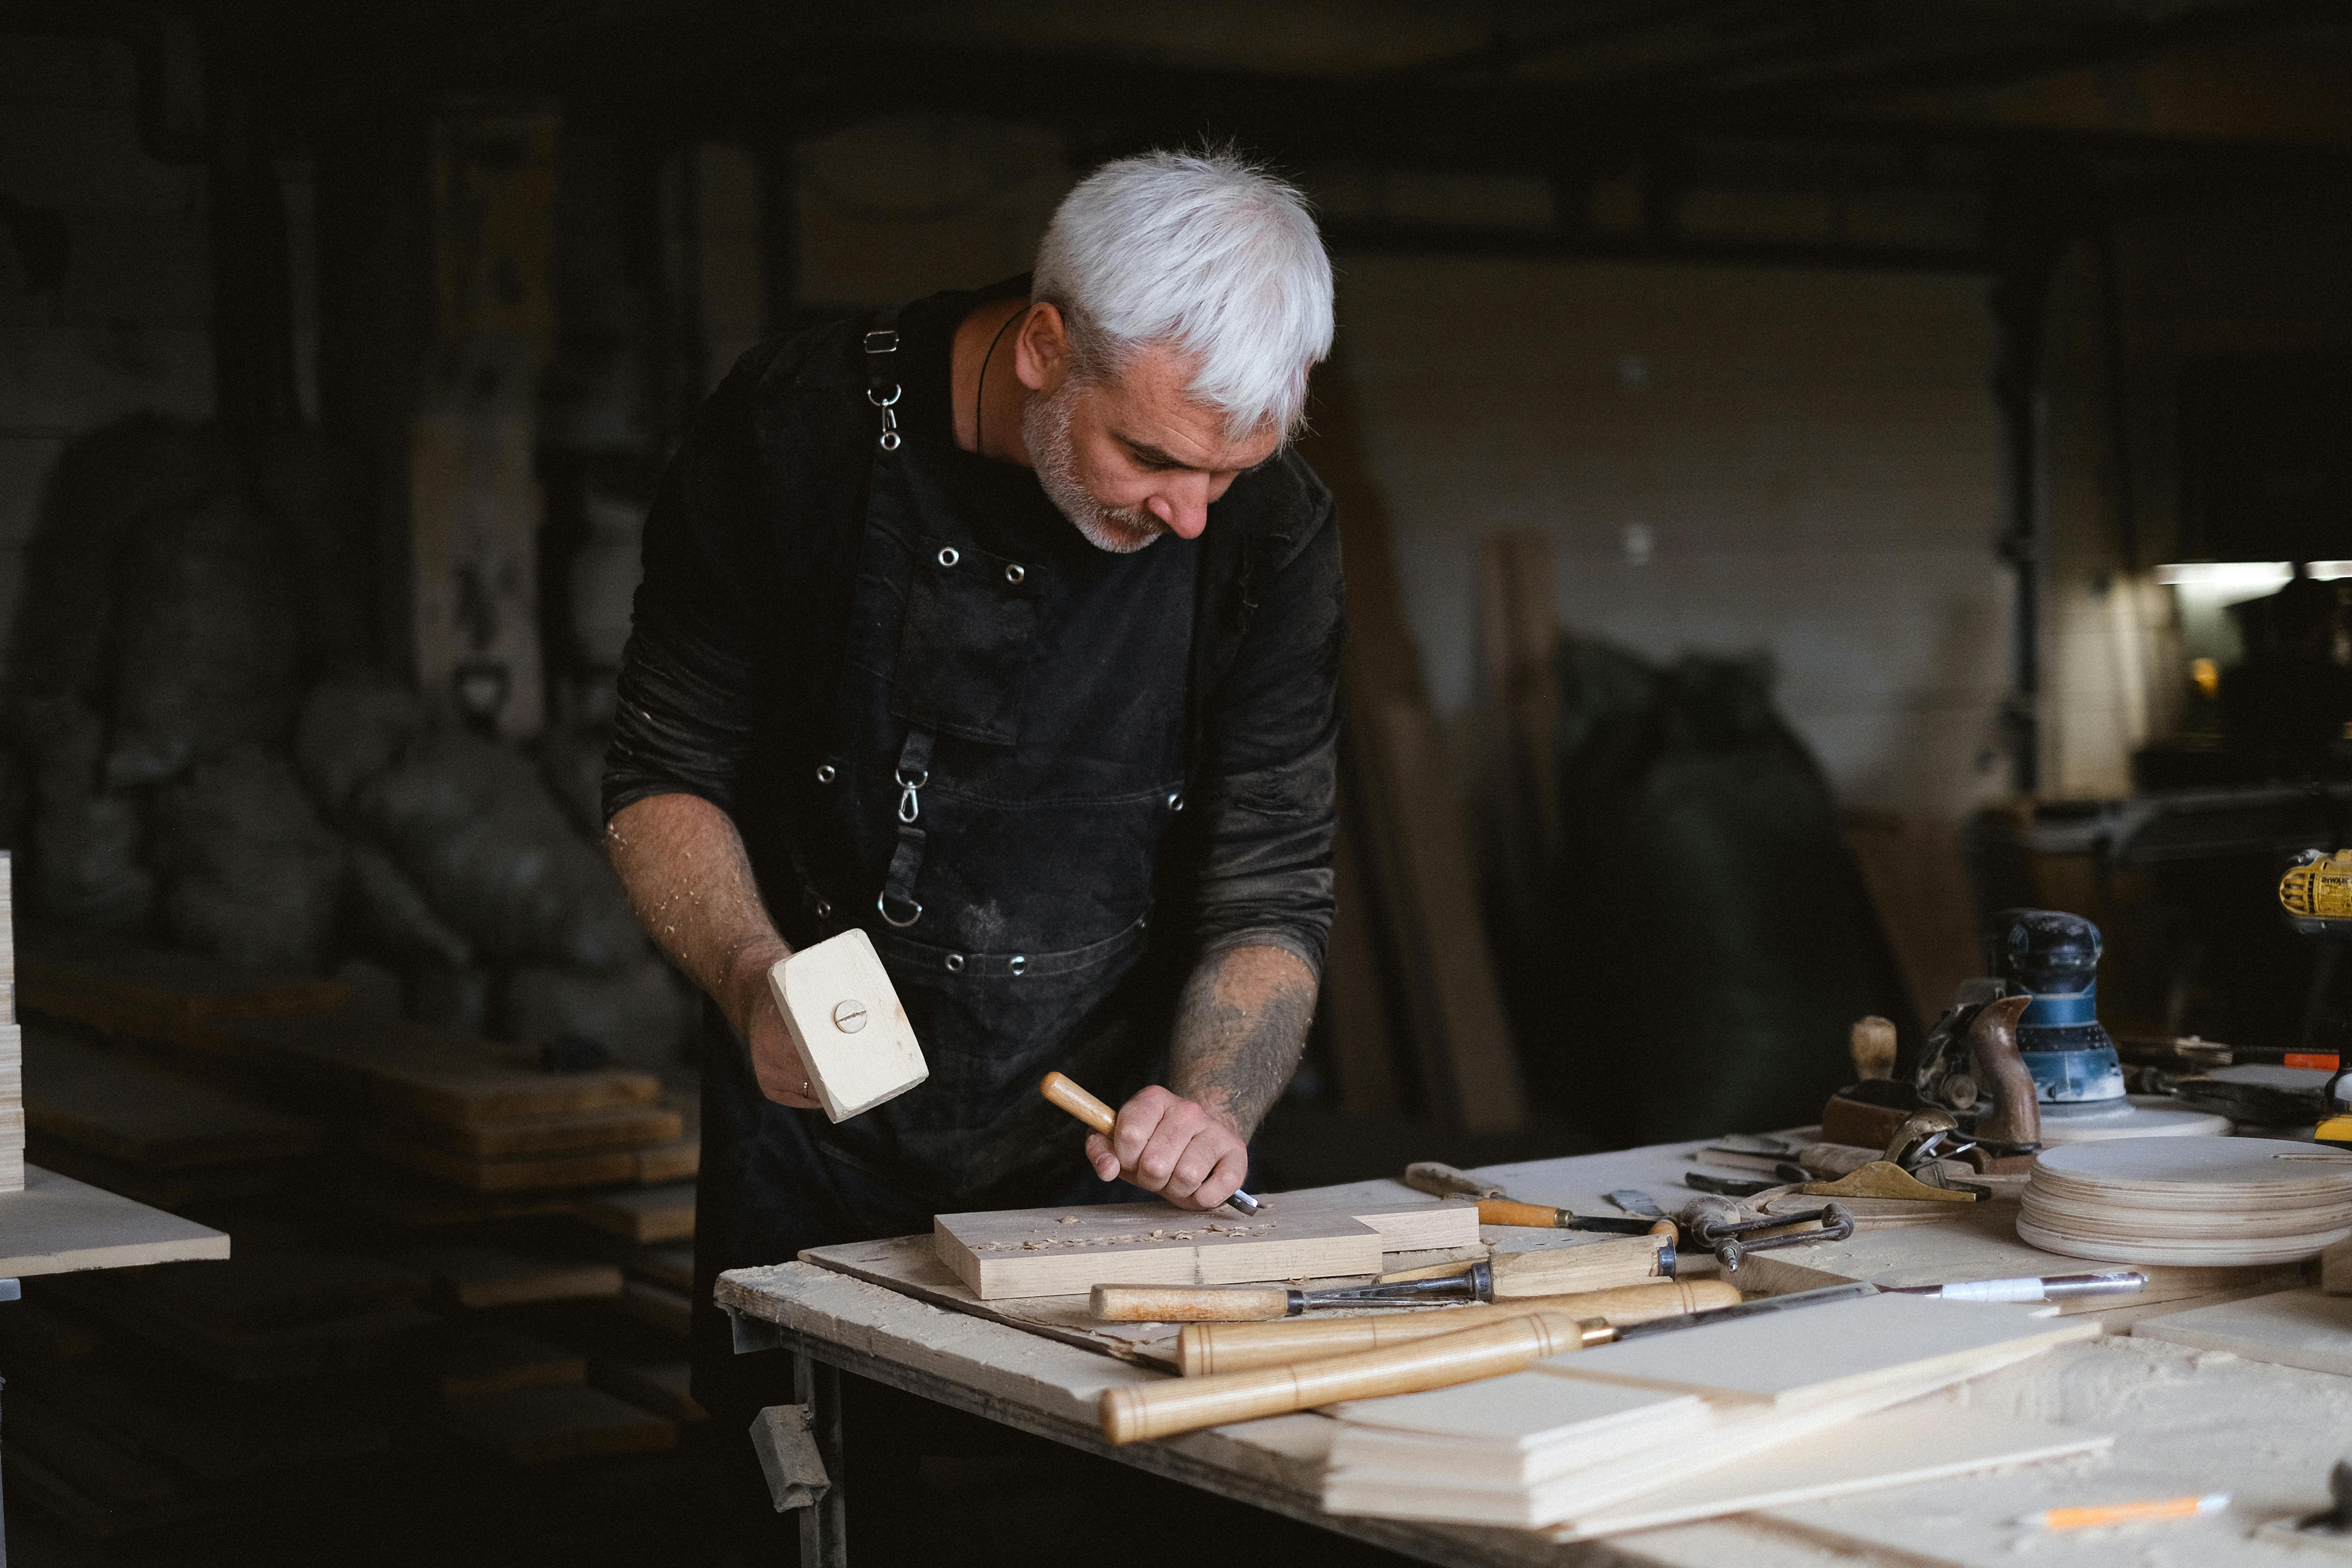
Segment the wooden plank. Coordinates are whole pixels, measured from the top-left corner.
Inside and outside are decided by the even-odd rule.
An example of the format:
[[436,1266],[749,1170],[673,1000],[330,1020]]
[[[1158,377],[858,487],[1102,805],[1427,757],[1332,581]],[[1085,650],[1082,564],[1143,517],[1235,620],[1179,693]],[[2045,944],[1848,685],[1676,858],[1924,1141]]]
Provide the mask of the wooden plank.
[[604,1193],[576,1199],[571,1211],[589,1224],[628,1241],[642,1243],[671,1242],[691,1238],[694,1234],[695,1187],[689,1183],[629,1191]]
[[2130,1327],[2133,1337],[2160,1340],[2204,1350],[2224,1351],[2248,1360],[2352,1376],[2352,1300],[2314,1289],[2295,1289],[2142,1319]]
[[501,1159],[477,1159],[378,1134],[362,1136],[359,1146],[381,1159],[485,1194],[543,1192],[608,1185],[635,1180],[638,1167],[637,1153],[627,1149]]
[[677,1445],[677,1424],[601,1390],[583,1386],[530,1387],[456,1402],[446,1408],[446,1418],[452,1428],[466,1439],[520,1464],[538,1465],[593,1457],[666,1450]]
[[439,1398],[448,1401],[510,1392],[521,1388],[580,1384],[587,1379],[586,1359],[568,1350],[508,1329],[482,1328],[459,1334],[429,1355],[428,1363]]
[[142,1034],[196,1020],[311,1015],[335,1012],[349,1005],[352,996],[347,984],[310,976],[257,973],[109,933],[48,927],[19,936],[18,971],[23,1005],[60,1017],[81,1019],[118,1033]]
[[1702,1334],[1643,1338],[1539,1362],[1537,1369],[1556,1375],[1702,1394],[1719,1400],[1748,1400],[1787,1407],[1823,1404],[1895,1380],[1949,1374],[1955,1380],[2057,1344],[2094,1337],[2097,1324],[2037,1317],[2029,1306],[1880,1295],[1714,1324]]
[[52,1027],[36,1025],[28,1030],[25,1045],[33,1067],[32,1093],[24,1109],[30,1128],[113,1159],[166,1170],[250,1161],[296,1159],[317,1152],[325,1140],[319,1125],[74,1037]]
[[1566,1542],[1920,1483],[1973,1472],[2104,1452],[2114,1446],[2109,1433],[2029,1421],[1979,1409],[1906,1407],[1861,1418],[1811,1439],[1712,1471],[1551,1531],[1551,1540]]
[[401,1256],[401,1263],[432,1278],[440,1290],[462,1308],[476,1310],[548,1300],[617,1297],[624,1286],[620,1269],[608,1263],[535,1257],[487,1247],[442,1247],[418,1249]]
[[877,1284],[933,1305],[1006,1324],[1121,1359],[1173,1370],[1177,1365],[1177,1329],[1171,1324],[1100,1324],[1090,1317],[1087,1294],[985,1300],[971,1290],[938,1256],[931,1236],[919,1236],[810,1249],[801,1254],[801,1260],[825,1269]]
[[399,1124],[399,1134],[405,1140],[481,1160],[673,1144],[686,1136],[685,1118],[675,1105],[649,1104],[562,1114],[467,1122],[442,1122],[420,1118]]
[[24,1190],[0,1196],[0,1278],[18,1278],[87,1269],[121,1268],[179,1260],[226,1258],[231,1253],[228,1235],[28,1164]]
[[1413,1248],[1476,1242],[1475,1206],[1420,1200],[1396,1205],[1389,1214],[1376,1202],[1354,1215],[1323,1201],[1273,1195],[1254,1218],[1151,1204],[937,1215],[933,1223],[940,1258],[974,1293],[983,1299],[1073,1294],[1100,1284],[1210,1284],[1379,1272],[1391,1223]]
[[633,1167],[630,1180],[647,1185],[689,1181],[698,1174],[700,1150],[699,1133],[693,1136],[633,1151]]
[[591,1373],[593,1385],[684,1426],[708,1419],[708,1413],[693,1398],[690,1387],[691,1363],[682,1361],[644,1363],[616,1361],[598,1361]]

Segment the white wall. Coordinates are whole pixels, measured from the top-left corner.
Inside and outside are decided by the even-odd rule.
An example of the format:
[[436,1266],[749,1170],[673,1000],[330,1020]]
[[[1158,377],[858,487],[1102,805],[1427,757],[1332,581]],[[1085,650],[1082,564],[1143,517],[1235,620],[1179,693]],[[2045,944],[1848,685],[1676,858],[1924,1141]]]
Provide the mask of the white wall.
[[[2006,786],[1995,721],[2008,685],[2012,579],[1992,551],[2003,525],[2000,437],[1990,394],[1991,329],[1980,279],[1790,270],[1341,256],[1341,373],[1352,380],[1370,470],[1392,513],[1411,620],[1438,706],[1456,712],[1473,697],[1477,541],[1495,530],[1542,530],[1556,542],[1555,604],[1565,626],[1665,658],[1685,647],[1772,650],[1781,671],[1780,700],[1849,803],[1953,817]],[[1629,557],[1627,529],[1647,530],[1649,559]]]
[[0,236],[0,658],[5,657],[20,595],[23,557],[44,484],[65,438],[142,407],[196,419],[210,416],[214,402],[204,175],[200,169],[166,166],[150,159],[138,144],[134,121],[136,78],[129,52],[112,45],[0,35],[0,191],[22,204],[59,213],[72,231],[72,258],[59,289],[28,296],[16,247]]

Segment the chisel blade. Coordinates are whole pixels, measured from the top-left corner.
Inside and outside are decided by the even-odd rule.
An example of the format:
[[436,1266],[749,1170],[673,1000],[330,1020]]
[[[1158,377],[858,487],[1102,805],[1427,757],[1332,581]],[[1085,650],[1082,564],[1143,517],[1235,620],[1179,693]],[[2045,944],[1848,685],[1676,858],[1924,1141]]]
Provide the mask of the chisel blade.
[[1661,1318],[1616,1329],[1612,1337],[1612,1342],[1645,1335],[1735,1321],[1740,1319],[1878,1295],[1881,1288],[1865,1280],[1853,1283],[1783,1295],[1759,1298],[1707,1311]]
[[1604,1194],[1607,1201],[1625,1213],[1654,1220],[1666,1217],[1651,1196],[1639,1189],[1620,1189]]

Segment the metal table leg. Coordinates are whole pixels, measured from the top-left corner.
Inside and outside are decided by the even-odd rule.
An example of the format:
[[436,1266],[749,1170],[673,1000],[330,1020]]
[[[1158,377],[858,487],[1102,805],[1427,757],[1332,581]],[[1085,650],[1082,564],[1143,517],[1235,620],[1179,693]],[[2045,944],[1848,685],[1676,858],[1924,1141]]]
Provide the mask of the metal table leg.
[[803,1353],[794,1358],[795,1399],[811,1412],[811,1427],[830,1483],[821,1499],[802,1511],[799,1522],[801,1568],[847,1568],[845,1529],[845,1478],[839,1370]]

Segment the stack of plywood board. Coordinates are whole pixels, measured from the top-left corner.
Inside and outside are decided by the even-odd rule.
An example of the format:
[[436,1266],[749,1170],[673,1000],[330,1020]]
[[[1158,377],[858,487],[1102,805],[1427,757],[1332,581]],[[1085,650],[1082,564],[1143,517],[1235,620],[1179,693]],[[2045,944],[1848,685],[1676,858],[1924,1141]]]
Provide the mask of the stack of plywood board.
[[0,850],[0,1192],[22,1192],[24,1185],[26,1128],[23,1091],[22,1034],[16,1010],[16,976],[12,854]]
[[2159,1137],[2116,1140],[2044,1150],[2033,1163],[2017,1224],[2018,1236],[2032,1246],[2070,1256],[2122,1263],[2217,1267],[2248,1267],[2299,1262],[2352,1236],[2352,1154],[2300,1142],[2251,1138],[2203,1139]]
[[2011,1422],[1985,1424],[1956,1447],[1924,1440],[1903,1451],[1881,1450],[1906,1424],[1895,1406],[2098,1332],[2095,1323],[2042,1316],[2031,1308],[1882,1295],[1706,1325],[1554,1358],[1511,1378],[1340,1405],[1323,1503],[1335,1513],[1517,1525],[1575,1540],[1868,1486],[2096,1448],[2101,1436]]

